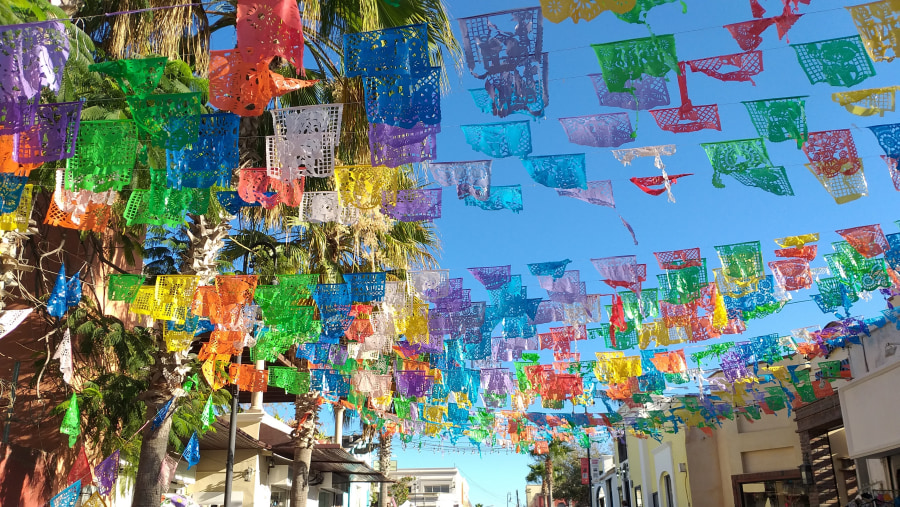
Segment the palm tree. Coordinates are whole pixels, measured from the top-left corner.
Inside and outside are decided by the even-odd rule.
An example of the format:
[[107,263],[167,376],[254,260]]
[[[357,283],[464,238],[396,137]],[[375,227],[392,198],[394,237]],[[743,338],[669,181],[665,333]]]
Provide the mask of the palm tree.
[[525,481],[534,483],[540,481],[541,485],[541,495],[545,500],[545,507],[552,507],[553,503],[553,490],[555,479],[555,475],[554,462],[565,457],[569,450],[567,446],[561,441],[553,439],[549,443],[547,452],[543,454],[536,454],[532,451],[532,457],[536,462],[529,465],[529,471]]

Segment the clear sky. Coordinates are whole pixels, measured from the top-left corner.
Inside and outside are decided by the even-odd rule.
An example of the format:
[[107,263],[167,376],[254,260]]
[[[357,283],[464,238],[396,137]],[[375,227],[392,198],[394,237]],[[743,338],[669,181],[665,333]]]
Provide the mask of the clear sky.
[[[877,142],[866,126],[898,122],[897,115],[889,112],[884,118],[854,116],[831,100],[831,93],[846,90],[824,84],[810,85],[793,51],[772,27],[763,34],[762,52],[765,70],[750,83],[719,81],[695,72],[686,76],[694,105],[718,104],[723,129],[673,135],[659,129],[648,112],[630,113],[633,126],[637,122],[637,139],[623,148],[676,143],[678,153],[664,160],[669,174],[694,173],[672,187],[678,203],[645,194],[627,180],[631,177],[659,175],[650,158],[639,159],[625,168],[607,150],[570,144],[557,118],[621,111],[600,106],[588,75],[601,71],[590,44],[648,36],[647,26],[628,24],[605,12],[592,21],[551,23],[544,19],[543,49],[549,53],[550,99],[545,118],[532,122],[533,155],[586,153],[588,180],[613,180],[617,211],[558,196],[555,190],[534,183],[517,157],[493,161],[493,185],[523,185],[524,212],[484,211],[455,200],[455,189],[444,190],[443,217],[435,221],[441,240],[440,264],[473,290],[472,299],[482,301],[489,296],[465,268],[512,264],[513,273],[522,275],[530,297],[547,296],[527,270],[526,263],[572,259],[569,269],[579,269],[590,293],[609,292],[590,263],[591,258],[634,254],[649,267],[647,287],[655,287],[656,264],[652,252],[698,247],[711,268],[720,267],[713,246],[761,239],[765,261],[774,260],[775,238],[813,232],[822,233],[816,266],[825,266],[822,254],[831,252],[830,243],[839,240],[836,229],[880,223],[886,233],[896,232],[897,198]],[[775,166],[785,166],[796,196],[781,197],[742,185],[726,175],[723,190],[711,185],[712,167],[699,143],[759,137],[741,101],[795,96],[807,94],[806,111],[809,131],[850,128],[865,166],[870,196],[838,206],[803,165],[808,160],[793,142],[765,143]],[[677,1],[652,9],[647,19],[655,34],[675,34],[678,57],[681,61],[741,52],[739,47],[722,25],[752,19],[749,0],[687,0],[687,13]],[[519,491],[523,502],[527,457],[504,454],[472,454],[469,445],[461,452],[447,452],[450,443],[431,442],[420,452],[413,444],[405,451],[397,440],[394,447],[399,467],[458,466],[471,485],[471,502],[504,506],[509,492]],[[438,162],[487,159],[466,144],[459,125],[501,121],[477,109],[466,89],[484,86],[463,67],[458,74],[451,68],[451,90],[442,99],[442,131],[438,138]],[[791,43],[808,42],[858,34],[845,6],[861,2],[814,0],[788,34]],[[780,314],[749,322],[747,332],[737,340],[772,333],[789,334],[791,329],[828,323],[832,316],[822,314],[808,296],[812,291],[800,291]],[[454,30],[459,34],[456,18],[536,5],[518,0],[448,0]],[[854,89],[872,88],[897,84],[897,64],[875,63],[877,75]],[[885,307],[879,295],[874,295],[871,302],[854,305],[853,313],[870,317]],[[579,342],[577,348],[588,360],[603,344]],[[668,85],[673,107],[680,105],[677,82],[670,72]],[[771,16],[781,13],[781,0],[760,0]],[[616,211],[632,224],[640,245],[634,246]],[[508,120],[526,119],[521,115],[511,115]]]

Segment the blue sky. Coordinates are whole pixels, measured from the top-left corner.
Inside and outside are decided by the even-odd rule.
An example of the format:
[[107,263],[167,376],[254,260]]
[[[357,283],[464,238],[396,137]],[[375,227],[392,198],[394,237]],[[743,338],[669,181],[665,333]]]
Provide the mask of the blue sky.
[[[487,294],[465,268],[512,264],[513,273],[522,275],[530,297],[545,295],[527,269],[526,263],[572,259],[569,269],[579,269],[590,293],[609,292],[590,263],[591,258],[634,254],[649,267],[647,287],[655,287],[656,264],[652,252],[699,247],[711,268],[719,266],[713,246],[761,239],[765,261],[774,260],[775,238],[813,232],[822,233],[816,266],[825,266],[822,254],[831,252],[830,243],[840,239],[834,230],[879,222],[887,233],[896,232],[896,194],[881,156],[883,152],[866,126],[899,121],[893,112],[882,118],[853,116],[830,99],[833,92],[846,90],[824,84],[810,85],[791,47],[770,28],[763,35],[764,72],[754,77],[755,83],[722,82],[698,73],[688,73],[689,93],[695,105],[718,104],[723,129],[675,135],[659,129],[648,112],[640,112],[636,141],[621,148],[676,144],[678,153],[665,159],[669,174],[694,173],[672,187],[678,203],[645,194],[627,180],[631,177],[659,175],[650,158],[639,159],[625,168],[607,150],[570,144],[557,118],[620,111],[599,106],[588,74],[600,72],[591,44],[648,36],[647,27],[623,22],[605,12],[592,21],[552,23],[544,20],[543,50],[549,52],[549,103],[545,118],[532,122],[533,156],[586,152],[588,180],[613,180],[617,211],[558,196],[556,191],[533,182],[518,158],[496,159],[493,164],[492,185],[522,184],[525,209],[520,213],[482,211],[455,200],[455,189],[444,190],[443,217],[435,221],[441,240],[440,264],[455,277],[463,277],[475,300],[487,300]],[[793,142],[765,143],[774,164],[785,166],[796,196],[778,197],[724,176],[725,189],[714,188],[711,183],[712,169],[700,143],[759,137],[741,101],[795,96],[807,95],[806,109],[809,131],[850,128],[865,166],[870,196],[838,206],[804,166],[807,159]],[[655,34],[675,34],[679,61],[741,52],[739,47],[722,25],[752,19],[748,0],[687,0],[687,14],[677,2],[653,8],[647,19]],[[397,440],[394,454],[401,468],[425,466],[458,466],[470,482],[471,503],[505,505],[508,492],[520,491],[523,502],[527,457],[503,454],[472,454],[468,445],[463,452],[434,452],[435,441],[419,452],[412,446],[404,451]],[[458,75],[451,67],[451,90],[442,99],[442,132],[438,137],[438,162],[486,159],[466,144],[459,125],[499,121],[476,107],[466,89],[484,86],[463,67]],[[859,2],[814,0],[787,36],[792,43],[808,42],[858,34],[845,7]],[[810,291],[802,291],[777,315],[749,322],[742,339],[772,333],[789,334],[791,329],[828,323],[832,315],[823,315],[809,298]],[[454,29],[459,36],[456,18],[536,5],[514,0],[483,1],[447,1]],[[897,85],[897,70],[891,63],[875,63],[877,75],[853,89]],[[854,305],[854,313],[872,317],[885,306],[877,294],[871,302]],[[673,108],[680,104],[677,82],[670,72],[668,86]],[[601,344],[580,342],[577,348],[587,360]],[[781,0],[761,0],[771,16],[781,13]],[[632,224],[640,244],[636,247],[615,212]],[[525,119],[515,114],[509,120]]]
[[[841,240],[834,230],[879,222],[887,233],[896,232],[896,194],[881,156],[883,152],[866,126],[899,121],[889,112],[884,118],[854,116],[831,100],[831,93],[844,90],[824,84],[810,85],[793,49],[770,28],[763,35],[762,51],[765,70],[750,83],[722,82],[698,73],[688,73],[688,88],[694,104],[718,104],[723,130],[676,134],[660,130],[648,112],[640,112],[636,141],[621,148],[676,143],[678,152],[664,160],[669,174],[694,173],[673,186],[677,203],[645,194],[628,181],[630,177],[659,175],[650,158],[638,159],[626,168],[608,150],[570,144],[557,118],[620,111],[599,106],[589,75],[601,71],[590,44],[648,36],[647,27],[625,23],[605,12],[592,21],[552,23],[544,20],[543,49],[549,53],[550,102],[544,119],[532,122],[533,156],[586,152],[588,180],[612,179],[617,208],[613,210],[558,196],[556,191],[533,182],[517,158],[496,159],[493,163],[492,185],[522,184],[524,209],[519,215],[506,211],[487,212],[456,201],[450,188],[444,191],[443,217],[436,221],[441,240],[441,265],[473,290],[473,299],[484,300],[488,295],[464,268],[510,264],[532,293],[545,295],[527,269],[526,263],[572,259],[569,269],[579,269],[590,293],[609,292],[590,263],[591,258],[633,254],[649,265],[649,288],[659,272],[651,252],[698,247],[713,267],[720,267],[713,246],[761,239],[765,261],[774,260],[775,238],[820,231],[820,256],[812,265],[823,266],[822,254],[831,252],[830,242]],[[700,143],[759,137],[741,101],[794,96],[808,95],[806,112],[809,131],[850,128],[866,169],[870,196],[838,206],[803,165],[808,160],[793,142],[765,143],[774,164],[785,166],[796,196],[779,197],[726,178],[724,190],[711,185],[712,168]],[[736,53],[742,51],[722,25],[752,19],[748,0],[688,0],[686,15],[677,1],[651,10],[647,19],[655,34],[675,34],[679,61]],[[523,496],[527,457],[507,454],[433,453],[401,450],[395,445],[399,467],[458,465],[472,484],[472,503],[505,505],[507,491],[520,490]],[[499,121],[476,107],[466,89],[484,86],[464,68],[460,77],[451,72],[451,91],[442,98],[442,132],[438,137],[438,161],[472,160],[488,158],[467,146],[459,125]],[[806,13],[787,35],[793,44],[858,34],[845,7],[859,2],[816,0],[801,10]],[[823,315],[809,298],[810,291],[802,291],[777,315],[750,322],[743,339],[770,333],[788,334],[794,328],[827,323],[832,315]],[[447,1],[451,15],[456,18],[536,5],[513,0]],[[853,89],[897,84],[896,67],[886,63],[875,63],[877,75]],[[854,313],[872,316],[885,306],[877,294],[869,304],[854,305]],[[674,74],[669,74],[671,108],[681,104]],[[640,245],[636,246],[616,215],[617,210],[634,228]],[[584,360],[600,349],[597,343],[578,343]],[[761,1],[772,16],[781,13],[781,1]],[[515,114],[508,121],[526,118]]]

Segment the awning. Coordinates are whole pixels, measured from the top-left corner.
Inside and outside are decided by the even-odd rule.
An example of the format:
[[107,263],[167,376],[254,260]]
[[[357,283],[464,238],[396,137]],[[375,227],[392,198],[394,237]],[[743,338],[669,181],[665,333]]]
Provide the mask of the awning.
[[[313,449],[310,467],[310,471],[323,472],[330,472],[347,477],[346,481],[335,477],[333,483],[350,482],[364,482],[377,483],[393,481],[358,459],[336,444],[317,444]],[[272,449],[274,453],[288,459],[292,458],[294,450],[292,446],[284,445]]]
[[[229,415],[219,417],[213,424],[212,427],[215,431],[207,431],[200,440],[199,445],[201,451],[206,450],[227,450],[229,447]],[[236,432],[236,437],[235,448],[243,450],[265,450],[271,448],[266,443],[256,439],[247,433],[238,428]]]

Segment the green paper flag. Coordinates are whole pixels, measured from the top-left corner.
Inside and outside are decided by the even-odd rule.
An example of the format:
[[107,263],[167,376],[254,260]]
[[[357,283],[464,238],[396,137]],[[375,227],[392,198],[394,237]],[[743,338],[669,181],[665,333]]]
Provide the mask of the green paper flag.
[[78,405],[77,394],[73,393],[60,428],[60,432],[69,435],[69,447],[74,447],[77,437],[80,433],[80,413]]
[[213,407],[212,400],[212,394],[210,394],[203,410],[202,417],[202,421],[204,429],[208,428],[214,422],[216,415]]
[[634,88],[629,87],[629,81],[635,81],[640,80],[643,74],[658,77],[664,77],[670,70],[679,73],[678,60],[676,53],[675,40],[673,35],[662,35],[645,38],[620,41],[602,44],[592,44],[602,71],[603,77],[610,92],[633,92]]

